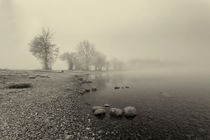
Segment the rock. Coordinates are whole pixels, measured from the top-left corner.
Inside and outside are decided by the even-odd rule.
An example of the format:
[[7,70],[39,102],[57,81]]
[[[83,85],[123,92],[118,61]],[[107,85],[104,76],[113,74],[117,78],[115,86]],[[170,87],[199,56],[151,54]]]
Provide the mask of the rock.
[[100,106],[93,106],[92,109],[93,113],[94,112],[98,109],[104,109],[104,107]]
[[87,91],[83,89],[79,89],[81,90],[78,90],[78,93],[83,94]]
[[104,107],[110,107],[110,105],[108,104],[104,104]]
[[85,92],[90,92],[90,89],[85,89]]
[[128,106],[124,108],[124,111],[125,117],[130,118],[134,118],[137,114],[136,108],[132,106]]
[[97,91],[97,89],[98,88],[94,87],[93,86],[92,91]]
[[101,116],[105,115],[106,112],[105,109],[101,109],[103,108],[99,109],[98,109],[94,111],[94,115],[97,116]]
[[91,130],[88,126],[86,129],[86,130],[90,131]]
[[115,89],[119,89],[121,88],[117,86],[115,87],[113,88]]
[[36,79],[36,76],[30,76],[27,78],[32,79]]
[[202,128],[199,128],[198,131],[200,134],[205,135],[206,134],[206,130]]
[[123,115],[123,113],[122,109],[115,108],[111,108],[109,114],[111,115],[109,116],[116,117],[122,117]]
[[88,80],[87,79],[86,83],[92,83],[92,81]]
[[83,81],[83,78],[78,78],[78,80]]
[[74,90],[68,87],[64,89],[67,91],[72,91]]
[[103,130],[100,130],[96,133],[101,134],[103,133]]
[[65,140],[71,140],[75,137],[72,135],[66,135],[65,138]]
[[91,104],[87,102],[83,104],[90,106]]

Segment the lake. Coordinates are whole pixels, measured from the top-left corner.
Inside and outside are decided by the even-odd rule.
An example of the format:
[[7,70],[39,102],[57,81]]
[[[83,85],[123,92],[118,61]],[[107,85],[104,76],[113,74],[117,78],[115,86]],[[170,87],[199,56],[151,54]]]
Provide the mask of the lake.
[[[86,94],[82,96],[82,100],[92,105],[100,105],[109,104],[113,107],[122,108],[126,106],[135,106],[138,112],[138,116],[132,121],[141,124],[147,129],[151,136],[151,137],[159,139],[166,138],[166,134],[170,136],[170,138],[176,137],[182,139],[197,139],[195,138],[203,139],[210,138],[210,81],[209,74],[201,73],[182,72],[162,71],[124,71],[120,72],[110,72],[90,74],[88,78],[93,80],[97,88],[97,92]],[[106,120],[106,125],[110,125],[111,121],[109,122],[110,119],[107,115]],[[114,89],[115,85],[121,87],[120,89]],[[130,121],[123,118],[125,123]],[[141,128],[139,127],[134,129],[137,130]],[[129,89],[124,87],[129,86]]]

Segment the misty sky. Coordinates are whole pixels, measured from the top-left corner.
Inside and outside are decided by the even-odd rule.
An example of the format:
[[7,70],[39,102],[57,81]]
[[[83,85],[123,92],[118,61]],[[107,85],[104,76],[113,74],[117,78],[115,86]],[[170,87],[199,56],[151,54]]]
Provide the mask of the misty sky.
[[[54,41],[60,49],[60,53],[75,51],[75,48],[80,41],[84,40],[88,40],[93,43],[98,50],[106,54],[109,58],[116,57],[125,60],[135,58],[172,62],[191,64],[195,64],[195,66],[210,64],[209,60],[210,46],[210,1],[206,0],[0,0],[0,68],[27,69],[37,69],[42,67],[35,57],[30,54],[28,44],[34,36],[40,33],[42,27],[49,27],[54,33]],[[59,69],[66,68],[65,63],[58,60],[53,68]]]

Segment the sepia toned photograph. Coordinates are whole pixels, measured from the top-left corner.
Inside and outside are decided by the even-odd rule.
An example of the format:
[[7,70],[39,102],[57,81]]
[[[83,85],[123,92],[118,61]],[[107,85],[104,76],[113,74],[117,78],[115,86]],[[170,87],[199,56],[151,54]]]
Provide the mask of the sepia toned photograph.
[[0,0],[0,140],[210,140],[210,0]]

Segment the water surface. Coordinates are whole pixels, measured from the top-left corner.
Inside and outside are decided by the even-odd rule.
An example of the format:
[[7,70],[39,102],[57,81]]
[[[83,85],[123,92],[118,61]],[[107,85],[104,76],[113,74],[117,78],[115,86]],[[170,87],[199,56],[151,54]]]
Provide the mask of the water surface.
[[[210,138],[210,81],[209,74],[195,73],[186,72],[184,73],[150,72],[129,71],[125,72],[113,72],[90,74],[89,78],[93,80],[98,90],[97,92],[89,93],[82,96],[82,100],[91,104],[92,105],[98,105],[109,104],[113,107],[123,108],[131,105],[136,107],[139,115],[132,121],[136,124],[139,123],[138,128],[134,128],[136,132],[142,125],[145,129],[145,133],[149,132],[153,137],[158,138],[157,135],[161,135],[158,139],[166,138],[166,132],[174,137],[184,138],[193,139],[199,138],[202,139]],[[128,86],[131,88],[126,88],[114,89],[115,86],[123,87]],[[106,123],[110,123],[111,119],[107,115],[106,119]],[[124,121],[131,123],[124,118],[123,118]]]

